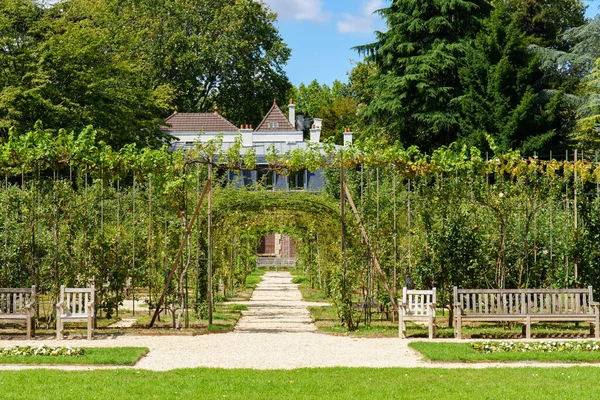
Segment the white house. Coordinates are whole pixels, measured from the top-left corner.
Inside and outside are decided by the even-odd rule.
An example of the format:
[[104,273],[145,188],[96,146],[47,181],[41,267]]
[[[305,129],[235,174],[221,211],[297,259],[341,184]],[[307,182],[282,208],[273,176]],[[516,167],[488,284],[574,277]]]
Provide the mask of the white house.
[[[295,128],[295,103],[290,99],[288,118],[285,116],[275,101],[269,111],[256,129],[249,125],[243,125],[238,128],[218,113],[218,109],[213,113],[174,113],[165,120],[165,125],[160,128],[162,132],[174,137],[173,148],[191,148],[196,140],[205,142],[222,135],[223,139],[222,150],[225,151],[233,145],[236,136],[241,135],[243,148],[242,155],[248,148],[255,148],[258,166],[267,164],[266,158],[269,148],[272,144],[280,155],[298,148],[307,148],[307,143],[304,139],[302,131]],[[244,171],[241,177],[231,172],[229,179],[238,181],[245,185],[261,180],[268,186],[280,190],[319,190],[323,185],[321,171],[312,172],[304,170],[292,173],[286,177],[276,174],[266,174],[259,171]],[[309,142],[320,143],[322,124],[322,119],[315,119],[310,134]],[[344,144],[352,142],[352,132],[344,132]]]

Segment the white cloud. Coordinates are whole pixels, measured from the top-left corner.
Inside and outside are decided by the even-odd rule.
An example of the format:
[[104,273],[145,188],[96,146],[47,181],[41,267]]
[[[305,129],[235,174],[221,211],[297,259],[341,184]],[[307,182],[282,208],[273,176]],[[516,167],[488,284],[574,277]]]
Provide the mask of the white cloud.
[[361,7],[358,13],[354,15],[349,13],[343,13],[341,20],[337,22],[337,31],[344,34],[361,34],[372,33],[375,29],[374,24],[380,17],[373,13],[377,10],[384,8],[385,5],[383,0],[363,0]]
[[323,5],[321,0],[261,0],[271,8],[271,10],[277,13],[280,20],[291,19],[299,21],[325,22],[329,20],[332,14],[323,10]]

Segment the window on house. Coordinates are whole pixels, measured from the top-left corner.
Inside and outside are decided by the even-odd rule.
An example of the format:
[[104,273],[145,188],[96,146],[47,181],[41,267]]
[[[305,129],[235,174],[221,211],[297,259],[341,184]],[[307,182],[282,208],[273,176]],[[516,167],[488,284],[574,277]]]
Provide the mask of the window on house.
[[305,171],[303,168],[302,170],[290,172],[288,179],[289,183],[289,189],[292,190],[304,190],[305,186],[304,187]]
[[258,183],[266,189],[272,189],[273,187],[273,176],[274,172],[270,171],[265,171],[259,170],[258,173],[258,180],[257,178]]
[[271,129],[275,129],[278,128],[278,123],[276,122],[270,122],[269,124],[269,128]]

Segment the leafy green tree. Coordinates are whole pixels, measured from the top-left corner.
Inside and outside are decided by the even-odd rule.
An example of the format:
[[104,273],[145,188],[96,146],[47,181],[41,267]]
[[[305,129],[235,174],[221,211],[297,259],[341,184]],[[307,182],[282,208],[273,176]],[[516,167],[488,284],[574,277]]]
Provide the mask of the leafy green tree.
[[307,85],[301,83],[298,88],[298,99],[297,97],[298,106],[297,111],[307,116],[314,117],[312,118],[318,117],[322,109],[330,105],[333,101],[333,97],[331,89],[327,84],[320,84],[316,79]]
[[114,4],[103,0],[91,3],[79,0],[60,2],[51,8],[42,8],[35,2],[2,2],[2,39],[8,52],[0,54],[0,64],[5,65],[0,80],[0,112],[2,128],[16,127],[22,134],[39,120],[49,129],[79,130],[88,125],[97,126],[99,138],[118,146],[132,142],[155,144],[156,137],[162,136],[158,128],[163,116],[169,112],[172,95],[171,88],[161,83],[154,85],[143,77],[144,64],[128,50],[142,39],[129,29],[123,29],[121,21],[112,13]]
[[285,99],[290,84],[282,68],[290,57],[290,50],[282,40],[274,24],[276,16],[263,3],[249,0],[194,0],[185,2],[172,0],[129,0],[125,2],[128,22],[144,39],[139,50],[140,56],[150,66],[144,75],[151,81],[170,85],[175,91],[175,106],[182,112],[210,112],[216,104],[226,117],[235,124],[259,124],[261,117],[270,109],[274,98]]
[[117,147],[130,143],[141,145],[159,145],[163,136],[158,127],[175,108],[183,112],[207,112],[217,105],[231,122],[257,124],[270,107],[274,97],[283,99],[290,86],[282,68],[291,52],[282,41],[274,25],[275,16],[261,3],[249,0],[219,1],[198,0],[183,2],[172,0],[151,1],[115,0],[65,0],[43,8],[33,0],[8,0],[0,3],[0,67],[0,128],[5,136],[11,126],[21,133],[31,129],[37,120],[42,121],[45,127],[52,130],[64,129],[78,131],[91,124],[98,130],[98,138]]
[[323,107],[319,115],[323,120],[322,138],[327,138],[332,137],[335,143],[339,144],[343,144],[343,136],[344,128],[354,128],[357,124],[358,120],[357,113],[357,103],[355,99],[349,96],[337,97],[330,106]]
[[415,144],[425,149],[431,149],[441,144],[452,142],[456,137],[458,129],[458,114],[451,101],[461,93],[458,71],[469,41],[478,32],[481,21],[488,13],[488,1],[444,0],[438,1],[396,0],[380,12],[387,21],[388,31],[377,33],[378,41],[358,48],[368,59],[375,62],[378,69],[373,100],[363,111],[364,117],[386,128],[389,140],[394,141],[398,140],[407,146]]
[[37,31],[37,23],[42,12],[41,8],[35,1],[15,0],[0,1],[0,128],[5,136],[10,127],[23,125],[29,128],[33,127],[37,111],[43,102],[36,88],[35,59],[33,49],[37,47],[41,39]]

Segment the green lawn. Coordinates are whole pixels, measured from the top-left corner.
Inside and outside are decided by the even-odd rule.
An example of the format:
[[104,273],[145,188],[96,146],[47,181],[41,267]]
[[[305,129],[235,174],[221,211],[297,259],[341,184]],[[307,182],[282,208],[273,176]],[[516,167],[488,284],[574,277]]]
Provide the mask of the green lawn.
[[61,364],[90,365],[133,365],[144,355],[148,352],[148,348],[138,347],[116,347],[112,348],[85,348],[85,354],[81,356],[18,356],[0,357],[0,364],[44,364],[48,365]]
[[409,344],[410,347],[420,352],[427,359],[434,361],[473,362],[508,361],[536,361],[559,362],[600,362],[600,352],[540,352],[542,351],[522,352],[482,353],[476,350],[472,349],[470,343],[454,343],[414,342]]
[[568,368],[513,368],[473,370],[469,369],[450,370],[442,369],[406,369],[328,368],[268,371],[252,370],[196,369],[177,370],[166,372],[154,372],[138,370],[61,371],[51,370],[0,371],[0,383],[2,399],[137,399],[330,399],[501,399],[533,398],[545,399],[600,398],[600,369],[588,367]]

